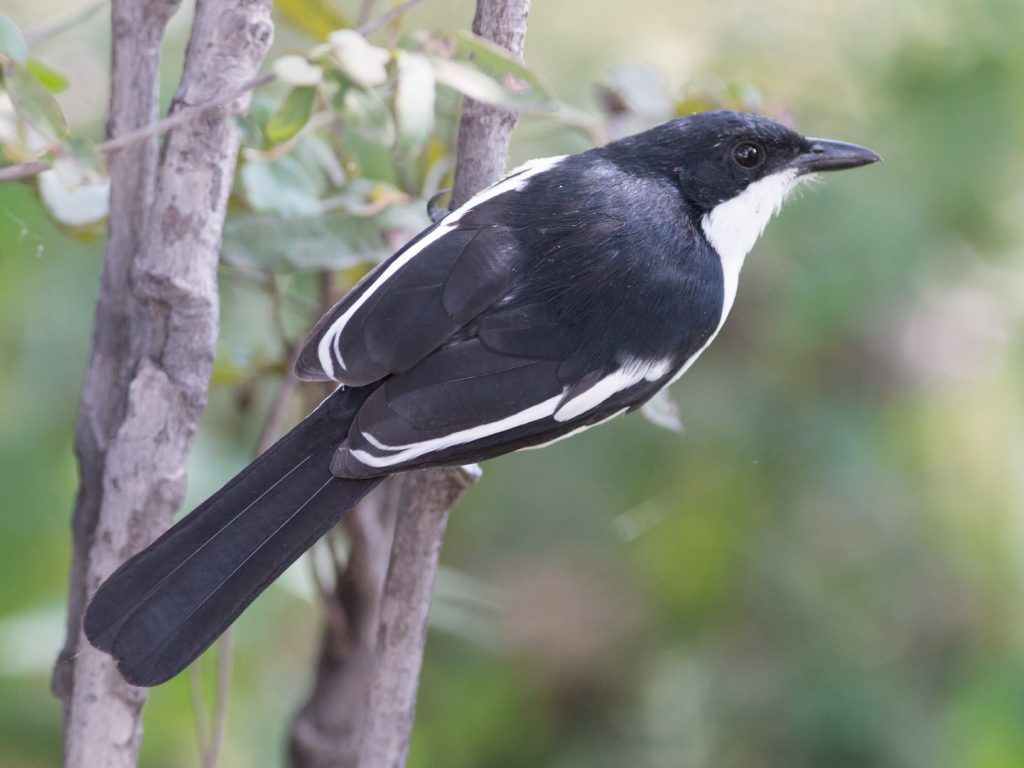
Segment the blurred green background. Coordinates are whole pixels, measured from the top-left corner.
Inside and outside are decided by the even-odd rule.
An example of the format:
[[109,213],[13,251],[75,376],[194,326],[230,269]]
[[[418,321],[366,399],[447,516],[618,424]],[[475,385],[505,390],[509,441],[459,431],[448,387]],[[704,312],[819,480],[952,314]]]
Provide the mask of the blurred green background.
[[[1011,768],[1024,765],[1024,87],[1024,4],[1017,0],[761,1],[537,0],[531,14],[526,61],[559,100],[597,115],[596,84],[627,81],[635,99],[737,92],[807,133],[868,144],[886,158],[882,166],[830,177],[792,202],[752,252],[731,320],[715,344],[673,390],[686,431],[672,434],[634,415],[553,447],[491,461],[450,524],[410,759],[415,768],[648,766],[652,768],[873,766]],[[48,692],[49,667],[62,641],[71,509],[77,480],[70,446],[102,255],[102,237],[64,232],[47,217],[31,184],[0,185],[0,711],[0,762],[5,768],[52,765],[59,759],[60,705]],[[298,588],[276,585],[240,620],[224,766],[273,765],[283,753],[290,718],[307,692],[321,618]],[[272,374],[241,395],[230,375],[215,382],[190,465],[190,503],[219,486],[250,454],[277,379]],[[107,21],[102,13],[33,51],[72,79],[61,102],[79,133],[99,137],[106,101]],[[275,356],[266,297],[245,281],[225,273],[218,371]],[[154,691],[147,709],[144,766],[196,765],[197,755],[187,684],[181,678]],[[512,160],[586,148],[584,135],[550,120],[526,118],[516,132]],[[464,28],[473,15],[470,0],[426,0],[403,24],[408,28]],[[2,8],[26,30],[79,8],[72,0],[3,0]],[[173,21],[164,65],[170,97],[188,19]],[[309,46],[288,18],[278,16],[277,55]]]

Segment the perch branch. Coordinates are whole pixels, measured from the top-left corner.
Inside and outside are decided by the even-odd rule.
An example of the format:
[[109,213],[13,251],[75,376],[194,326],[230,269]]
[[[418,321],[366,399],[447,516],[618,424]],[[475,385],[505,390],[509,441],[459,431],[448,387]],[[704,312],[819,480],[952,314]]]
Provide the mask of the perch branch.
[[[437,469],[405,474],[386,482],[400,487],[395,531],[382,606],[375,671],[369,694],[359,765],[363,768],[399,768],[405,764],[414,716],[419,676],[426,639],[427,614],[449,513],[477,474],[458,469]],[[458,158],[452,204],[454,208],[467,200],[472,194],[497,180],[503,173],[512,129],[517,121],[516,114],[467,99],[459,125]],[[473,32],[506,48],[522,61],[530,0],[478,0]]]

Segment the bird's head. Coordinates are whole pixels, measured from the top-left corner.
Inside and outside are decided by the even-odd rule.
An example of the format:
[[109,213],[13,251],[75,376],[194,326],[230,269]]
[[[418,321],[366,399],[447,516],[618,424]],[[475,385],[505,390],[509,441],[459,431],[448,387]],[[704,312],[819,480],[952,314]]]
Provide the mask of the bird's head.
[[667,150],[666,143],[674,145],[675,162],[669,163],[682,191],[701,213],[710,213],[716,206],[757,189],[778,191],[784,193],[771,207],[776,208],[783,202],[785,195],[796,183],[814,173],[852,168],[880,161],[880,157],[872,150],[849,143],[806,137],[771,119],[748,113],[717,111],[696,114],[663,125],[666,135],[656,143]]
[[629,163],[637,171],[669,177],[689,203],[692,215],[701,225],[706,236],[723,256],[730,252],[742,258],[798,183],[819,172],[849,169],[880,161],[880,156],[867,148],[843,142],[806,137],[774,120],[753,114],[728,111],[713,111],[693,115],[669,122],[607,147],[619,162]]

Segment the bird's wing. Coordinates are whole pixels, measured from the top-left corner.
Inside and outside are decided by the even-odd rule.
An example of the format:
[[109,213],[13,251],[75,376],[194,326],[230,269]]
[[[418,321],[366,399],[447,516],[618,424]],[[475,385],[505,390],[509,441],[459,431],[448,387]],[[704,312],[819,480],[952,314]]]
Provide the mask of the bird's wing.
[[547,443],[605,420],[642,403],[664,385],[675,368],[674,359],[635,361],[622,365],[612,363],[583,366],[573,350],[576,332],[544,314],[543,305],[490,313],[476,326],[474,335],[433,353],[406,373],[390,377],[377,388],[362,407],[332,465],[332,472],[344,477],[362,477],[416,467],[474,462],[516,449]]
[[302,379],[333,379],[350,386],[363,386],[392,374],[407,371],[446,342],[464,324],[505,296],[522,274],[525,252],[505,218],[510,196],[515,196],[532,177],[555,166],[561,158],[549,158],[523,166],[425,231],[373,271],[317,323],[305,341],[296,363],[296,371]]

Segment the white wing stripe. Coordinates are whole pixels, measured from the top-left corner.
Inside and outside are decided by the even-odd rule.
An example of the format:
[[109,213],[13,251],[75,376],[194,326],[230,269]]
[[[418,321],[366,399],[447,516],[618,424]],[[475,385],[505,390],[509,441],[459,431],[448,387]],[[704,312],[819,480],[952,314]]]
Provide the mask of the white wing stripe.
[[365,451],[357,450],[351,451],[351,456],[362,463],[374,467],[385,467],[400,463],[432,452],[441,451],[454,446],[464,444],[528,424],[550,416],[554,413],[561,399],[560,394],[517,413],[499,420],[451,433],[445,436],[403,446],[392,447],[386,446],[366,433],[362,435],[373,445],[383,450],[398,451],[379,458]]
[[[599,381],[593,386],[560,406],[564,393],[550,398],[504,418],[420,442],[397,446],[386,444],[366,431],[360,435],[376,450],[388,452],[382,457],[363,450],[351,450],[351,456],[363,464],[377,468],[391,466],[434,452],[440,451],[514,429],[548,417],[563,422],[582,415],[596,407],[616,393],[645,380],[653,382],[666,375],[671,370],[671,359],[658,361],[630,363]],[[588,428],[582,427],[569,434]]]
[[521,189],[531,177],[550,169],[556,165],[566,156],[557,156],[532,161],[514,170],[506,178],[476,195],[442,220],[434,231],[410,248],[381,272],[353,303],[342,316],[337,319],[323,335],[318,344],[318,357],[326,373],[334,377],[334,365],[331,356],[331,349],[342,371],[346,368],[340,350],[340,339],[349,320],[378,288],[424,249],[457,227],[460,218],[473,207],[503,193]]
[[554,414],[554,420],[562,422],[573,419],[593,409],[617,393],[645,380],[653,382],[667,374],[671,367],[671,360],[666,359],[661,361],[629,364],[603,378],[591,387],[563,404]]

